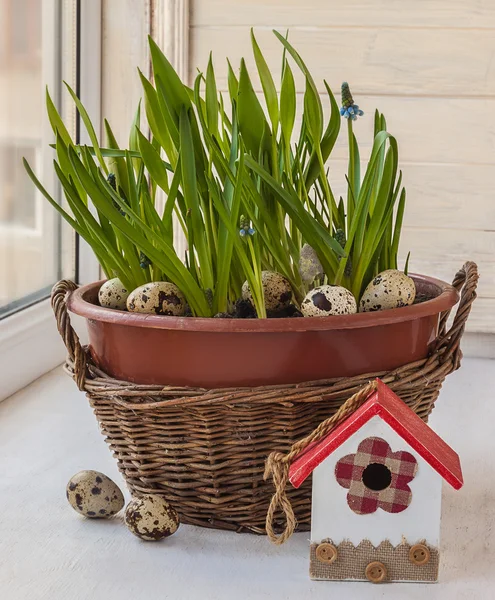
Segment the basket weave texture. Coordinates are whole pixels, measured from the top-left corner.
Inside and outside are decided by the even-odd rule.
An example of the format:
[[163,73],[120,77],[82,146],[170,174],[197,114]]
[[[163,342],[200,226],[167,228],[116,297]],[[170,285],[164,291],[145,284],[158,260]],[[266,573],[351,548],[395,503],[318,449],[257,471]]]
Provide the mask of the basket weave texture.
[[[163,496],[176,508],[183,523],[240,532],[244,531],[265,534],[265,520],[273,489],[271,483],[263,480],[266,457],[273,451],[287,452],[296,441],[308,435],[322,421],[333,415],[346,400],[376,377],[380,377],[409,406],[426,422],[446,376],[460,366],[461,357],[460,342],[476,291],[478,272],[475,264],[468,261],[456,275],[453,284],[462,294],[451,326],[447,329],[448,313],[442,313],[438,338],[429,357],[388,372],[369,373],[353,377],[286,385],[208,390],[193,388],[138,385],[113,379],[96,367],[71,326],[67,308],[67,296],[77,287],[73,282],[62,280],[52,290],[52,304],[58,328],[68,350],[66,368],[81,390],[85,390],[103,433],[132,494],[156,493]],[[300,530],[309,530],[311,509],[311,477],[300,488],[287,491]],[[275,514],[274,529],[283,528],[284,518]]]

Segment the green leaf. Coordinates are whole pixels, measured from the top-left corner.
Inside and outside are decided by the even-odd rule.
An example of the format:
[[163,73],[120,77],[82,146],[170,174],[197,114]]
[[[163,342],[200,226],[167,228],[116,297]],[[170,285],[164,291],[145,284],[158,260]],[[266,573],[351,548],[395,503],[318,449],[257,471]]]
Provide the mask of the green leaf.
[[237,101],[238,93],[239,82],[232,68],[230,61],[227,58],[228,68],[228,85],[229,95],[231,99],[231,102]]
[[391,139],[392,144],[387,153],[384,166],[383,176],[380,183],[374,211],[367,228],[358,262],[355,268],[355,273],[353,279],[352,290],[357,299],[360,294],[363,286],[363,280],[386,227],[386,222],[383,218],[386,213],[395,177],[396,159],[395,148]]
[[172,140],[170,132],[161,110],[157,92],[145,76],[139,70],[139,74],[143,88],[145,104],[145,110],[149,126],[153,135],[165,151],[169,159],[173,165],[176,154],[175,146]]
[[284,138],[287,145],[290,146],[292,133],[294,127],[296,112],[296,91],[293,74],[288,63],[286,61],[283,72],[280,96],[280,115],[281,127]]
[[161,187],[165,192],[169,192],[168,172],[167,168],[159,153],[142,133],[138,129],[136,131],[138,146],[144,163],[153,181]]
[[359,149],[356,138],[353,132],[351,119],[348,119],[348,136],[349,152],[348,175],[348,185],[347,204],[350,221],[354,211],[355,199],[358,197],[360,189],[360,160]]
[[64,82],[69,92],[75,103],[93,146],[98,161],[103,171],[108,175],[108,170],[100,150],[97,136],[88,113],[76,94],[70,86],[65,82]]
[[321,101],[318,93],[313,90],[308,79],[306,79],[306,87],[304,97],[304,118],[306,123],[307,129],[311,136],[314,145],[320,145],[323,131],[323,114],[321,110]]
[[[340,131],[341,119],[338,105],[332,92],[326,81],[324,83],[330,101],[331,115],[326,129],[321,140],[320,148],[323,164],[327,161],[334,147]],[[321,171],[320,163],[317,154],[313,154],[310,161],[307,169],[306,182],[306,187],[309,188],[320,175],[325,176]]]
[[55,135],[59,134],[66,146],[70,145],[73,143],[70,135],[63,122],[61,117],[54,104],[51,98],[47,86],[46,89],[46,102],[47,112],[51,126]]
[[179,127],[179,119],[182,107],[191,108],[191,100],[187,88],[182,82],[171,64],[151,36],[149,36],[149,45],[155,79],[159,77],[165,86],[167,93],[166,97],[171,115],[175,118],[176,126]]
[[[113,157],[108,164],[110,172],[112,172],[117,175],[117,190],[119,185],[123,190],[126,197],[129,197],[129,184],[127,174],[127,170],[125,156],[125,152],[123,157]],[[108,144],[110,148],[119,149],[117,141],[107,120],[105,118],[104,122],[107,139]]]
[[311,99],[309,102],[314,105],[314,107],[318,114],[314,117],[315,123],[323,122],[323,111],[317,87],[308,68],[306,66],[304,62],[298,53],[288,41],[288,40],[277,31],[273,29],[273,32],[293,59],[305,76],[307,85],[311,90]]
[[197,187],[197,183],[193,141],[189,118],[185,108],[183,106],[180,117],[180,148],[182,179],[182,187],[186,204],[191,216],[192,228],[194,235],[194,241],[200,262],[203,280],[205,289],[214,289],[211,259],[206,243],[205,234],[205,225],[202,215]]
[[[167,244],[163,238],[153,232],[143,221],[115,192],[101,175],[98,182],[94,181],[72,148],[69,148],[70,159],[73,164],[79,178],[96,207],[137,247],[141,249],[151,261],[157,264],[184,293],[193,311],[206,316],[210,314],[210,309],[202,291],[177,256],[174,249]],[[128,216],[139,229],[134,226],[114,207],[111,199],[125,210]]]
[[266,103],[272,126],[273,133],[276,137],[279,121],[279,116],[278,97],[275,85],[269,68],[258,44],[254,35],[253,29],[251,27],[251,39],[254,57],[262,86]]
[[218,139],[218,96],[212,60],[212,54],[210,53],[206,76],[206,87],[205,92],[206,108],[206,112],[208,127],[212,136]]
[[245,156],[245,164],[263,179],[277,194],[277,198],[291,218],[296,222],[298,228],[302,232],[305,239],[317,252],[321,261],[323,266],[327,265],[327,268],[330,273],[336,272],[337,264],[336,258],[332,253],[328,252],[328,246],[339,256],[343,256],[344,253],[339,243],[307,212],[297,196],[294,197],[283,187],[265,170],[255,161],[249,156]]
[[255,93],[243,58],[242,58],[241,63],[238,93],[238,111],[239,129],[248,150],[256,157],[258,157],[265,132],[268,126],[263,110]]
[[397,262],[399,245],[404,213],[405,208],[406,196],[406,190],[402,189],[400,196],[395,222],[394,230],[391,247],[391,254],[395,269],[399,268]]
[[[140,128],[141,114],[141,100],[140,98],[138,105],[131,127],[129,135],[129,148],[130,152],[137,152],[139,149],[138,145],[137,132]],[[139,168],[139,161],[133,159],[134,168],[137,169]]]

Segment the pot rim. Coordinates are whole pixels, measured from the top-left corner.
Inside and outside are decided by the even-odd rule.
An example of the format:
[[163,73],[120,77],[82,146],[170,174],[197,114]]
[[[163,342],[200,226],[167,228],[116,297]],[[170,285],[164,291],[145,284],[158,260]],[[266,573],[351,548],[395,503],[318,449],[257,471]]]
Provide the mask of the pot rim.
[[441,313],[452,308],[459,301],[459,292],[451,285],[438,279],[418,274],[409,274],[415,281],[438,287],[439,295],[432,299],[418,304],[389,310],[323,317],[306,317],[270,319],[239,319],[192,317],[180,317],[134,313],[101,307],[88,301],[87,296],[98,291],[105,280],[94,282],[78,288],[70,296],[67,304],[70,312],[88,319],[119,325],[168,330],[198,331],[224,333],[238,332],[253,333],[293,332],[339,330],[382,326],[400,322],[413,320]]

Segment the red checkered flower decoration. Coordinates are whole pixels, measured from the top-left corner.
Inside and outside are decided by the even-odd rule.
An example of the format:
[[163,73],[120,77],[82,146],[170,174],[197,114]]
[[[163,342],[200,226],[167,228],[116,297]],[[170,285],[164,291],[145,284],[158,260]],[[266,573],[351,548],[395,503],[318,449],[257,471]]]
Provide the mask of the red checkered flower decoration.
[[404,511],[409,505],[412,499],[412,492],[408,485],[416,475],[418,465],[414,456],[408,452],[404,451],[393,452],[386,441],[377,437],[369,437],[361,442],[356,453],[347,455],[338,461],[335,468],[335,475],[338,482],[341,486],[349,490],[347,497],[347,502],[350,508],[357,514],[372,514],[379,508],[390,513],[398,513]]

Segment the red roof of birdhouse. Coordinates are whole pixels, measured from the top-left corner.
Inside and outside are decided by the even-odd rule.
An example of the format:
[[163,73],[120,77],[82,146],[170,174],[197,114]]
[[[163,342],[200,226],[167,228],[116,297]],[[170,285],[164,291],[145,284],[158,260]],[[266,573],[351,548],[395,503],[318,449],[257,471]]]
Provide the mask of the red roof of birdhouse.
[[292,462],[289,473],[289,479],[294,487],[298,488],[317,466],[322,462],[373,417],[377,415],[384,421],[400,436],[455,489],[462,488],[463,480],[459,458],[456,452],[445,442],[388,387],[381,381],[377,379],[378,387],[370,396],[366,402],[343,422],[320,441],[314,443]]

